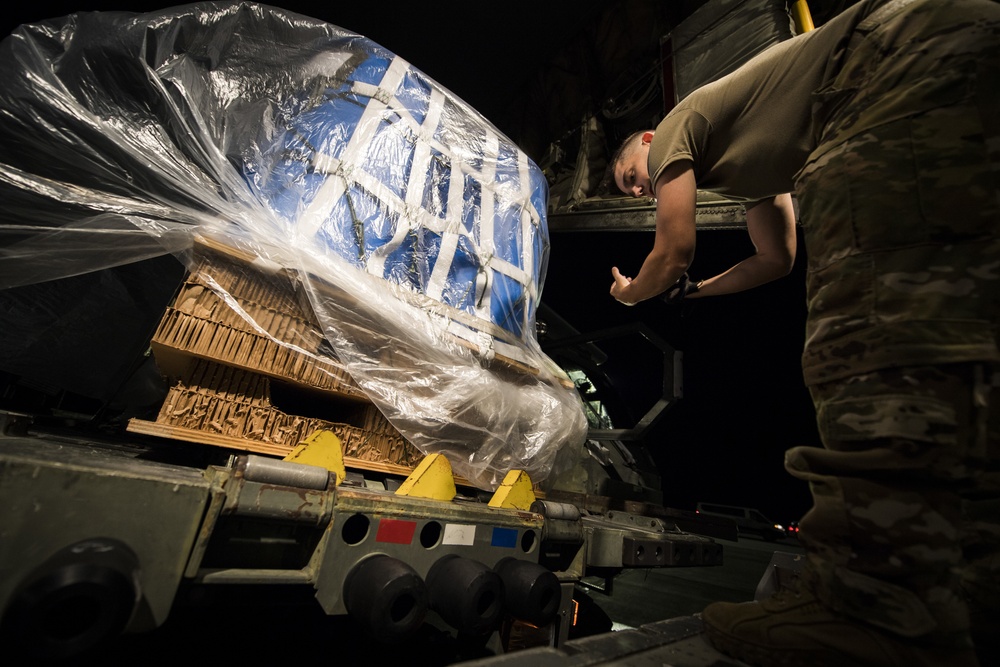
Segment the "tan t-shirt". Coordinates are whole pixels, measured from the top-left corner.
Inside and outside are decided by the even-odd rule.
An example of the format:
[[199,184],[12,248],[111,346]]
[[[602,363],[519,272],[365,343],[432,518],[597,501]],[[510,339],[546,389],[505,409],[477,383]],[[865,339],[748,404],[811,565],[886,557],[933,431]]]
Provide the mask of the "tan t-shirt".
[[819,28],[772,46],[727,76],[700,87],[679,103],[658,126],[648,154],[649,172],[653,185],[669,164],[682,159],[692,160],[698,189],[719,193],[733,199],[750,201],[794,191],[794,176],[802,167],[817,141],[812,118],[813,93],[825,85],[836,73],[845,48],[857,24],[885,0],[863,0]]

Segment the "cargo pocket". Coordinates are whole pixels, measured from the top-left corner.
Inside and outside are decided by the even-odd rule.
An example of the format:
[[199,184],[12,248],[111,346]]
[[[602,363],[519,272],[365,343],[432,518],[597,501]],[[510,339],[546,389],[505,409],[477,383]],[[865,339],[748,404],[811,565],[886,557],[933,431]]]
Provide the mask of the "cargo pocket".
[[826,447],[837,450],[851,450],[883,447],[887,441],[900,440],[937,446],[954,447],[957,442],[956,414],[952,405],[934,398],[902,394],[896,395],[889,394],[880,396],[866,396],[827,403],[821,406],[817,413],[817,422],[826,439]]

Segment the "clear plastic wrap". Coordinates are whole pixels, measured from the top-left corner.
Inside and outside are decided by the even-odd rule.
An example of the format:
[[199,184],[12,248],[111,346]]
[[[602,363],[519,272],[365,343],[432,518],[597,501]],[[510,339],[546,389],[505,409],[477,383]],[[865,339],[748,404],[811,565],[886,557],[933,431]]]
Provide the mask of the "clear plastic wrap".
[[[313,367],[343,369],[400,433],[422,453],[445,452],[457,473],[484,488],[496,487],[508,469],[526,469],[536,482],[546,477],[560,447],[585,440],[587,426],[580,399],[565,375],[539,350],[533,325],[547,261],[546,184],[540,170],[487,120],[420,71],[366,38],[320,21],[264,5],[239,2],[193,4],[152,13],[87,12],[20,27],[0,44],[0,289],[72,276],[170,253],[182,258],[205,287],[260,336],[313,362]],[[278,328],[275,307],[252,308],[209,268],[220,254],[240,271],[290,286],[310,322],[289,315]],[[306,343],[310,326],[317,326],[323,340]]]

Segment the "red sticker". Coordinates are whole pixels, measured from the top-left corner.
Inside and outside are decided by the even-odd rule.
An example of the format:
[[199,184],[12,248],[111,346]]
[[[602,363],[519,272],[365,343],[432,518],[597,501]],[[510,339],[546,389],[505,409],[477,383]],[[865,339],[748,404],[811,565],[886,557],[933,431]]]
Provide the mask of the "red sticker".
[[410,521],[391,519],[380,520],[376,536],[376,542],[392,543],[399,544],[411,544],[416,526],[416,521]]

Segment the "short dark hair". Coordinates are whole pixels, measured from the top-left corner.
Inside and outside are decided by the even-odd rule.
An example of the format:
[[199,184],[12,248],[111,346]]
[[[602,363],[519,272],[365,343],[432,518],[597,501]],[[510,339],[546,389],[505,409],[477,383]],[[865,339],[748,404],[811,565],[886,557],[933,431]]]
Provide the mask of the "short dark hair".
[[611,164],[615,166],[632,152],[629,147],[643,135],[647,130],[641,130],[632,133],[625,139],[616,151],[611,160]]
[[639,130],[627,136],[612,156],[608,164],[604,179],[604,182],[608,184],[608,190],[611,191],[617,190],[617,185],[614,178],[614,173],[618,164],[632,153],[634,149],[633,145],[647,130]]

